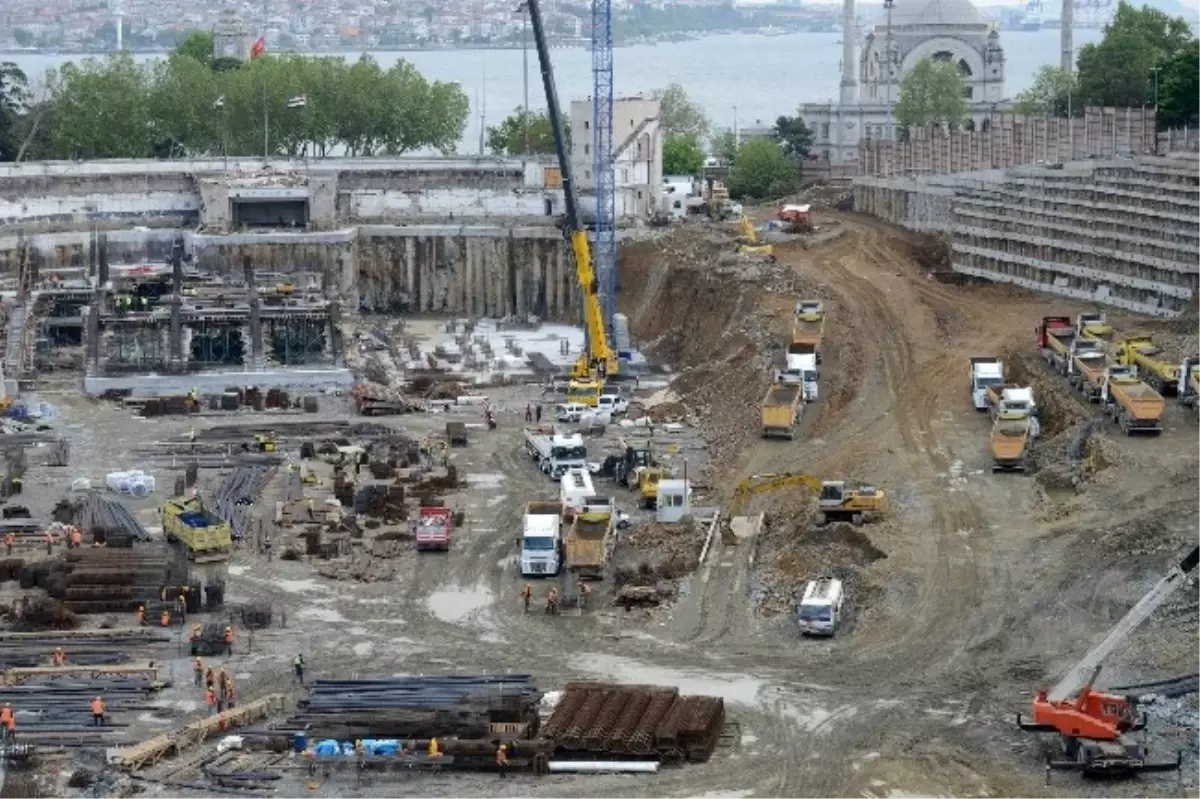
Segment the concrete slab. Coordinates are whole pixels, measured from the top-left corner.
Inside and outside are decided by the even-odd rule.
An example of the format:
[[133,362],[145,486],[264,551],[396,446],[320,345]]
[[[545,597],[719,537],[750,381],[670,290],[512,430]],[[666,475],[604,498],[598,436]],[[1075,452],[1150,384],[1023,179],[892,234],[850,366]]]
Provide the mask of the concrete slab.
[[83,393],[95,396],[111,390],[131,390],[143,395],[155,396],[187,393],[193,386],[206,394],[236,386],[252,386],[260,388],[304,388],[308,389],[331,388],[350,388],[354,382],[353,374],[345,368],[339,369],[244,371],[205,372],[180,375],[147,374],[103,377],[89,376],[83,379]]

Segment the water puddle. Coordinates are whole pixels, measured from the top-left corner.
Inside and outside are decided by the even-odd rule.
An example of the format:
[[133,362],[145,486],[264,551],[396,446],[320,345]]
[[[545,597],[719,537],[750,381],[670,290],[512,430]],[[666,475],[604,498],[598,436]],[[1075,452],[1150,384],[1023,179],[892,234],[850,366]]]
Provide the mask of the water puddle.
[[432,593],[426,599],[426,605],[431,613],[442,622],[459,623],[467,620],[489,606],[494,602],[494,595],[484,584],[473,587],[465,587],[457,586],[440,590]]
[[297,611],[296,615],[300,618],[332,623],[343,623],[348,620],[337,611],[329,608],[315,608],[309,607]]
[[484,489],[498,489],[505,480],[507,476],[502,473],[472,473],[466,475],[466,481],[469,487]]
[[374,650],[375,644],[370,641],[366,641],[355,644],[351,649],[356,656],[363,657],[369,656]]

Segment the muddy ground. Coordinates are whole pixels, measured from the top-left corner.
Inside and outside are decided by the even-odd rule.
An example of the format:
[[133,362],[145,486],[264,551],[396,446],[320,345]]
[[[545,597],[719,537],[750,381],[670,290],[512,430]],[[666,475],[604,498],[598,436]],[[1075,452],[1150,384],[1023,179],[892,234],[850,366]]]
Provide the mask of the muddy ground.
[[[726,501],[738,478],[784,470],[867,481],[889,492],[893,512],[878,525],[811,531],[809,500],[800,488],[756,499],[769,522],[759,541],[736,546],[717,543],[693,576],[680,581],[678,601],[654,611],[620,612],[599,596],[585,615],[553,618],[520,612],[516,543],[523,503],[556,493],[520,451],[519,432],[534,387],[497,390],[499,430],[473,434],[471,446],[453,454],[470,487],[448,499],[466,508],[469,520],[449,554],[397,557],[393,581],[365,584],[322,579],[309,563],[272,560],[241,550],[232,561],[230,602],[267,601],[286,613],[287,623],[256,635],[253,649],[232,656],[243,698],[287,687],[288,664],[298,650],[308,657],[311,675],[364,676],[411,672],[529,672],[549,691],[576,677],[605,676],[725,697],[737,735],[707,763],[645,776],[518,778],[506,783],[479,775],[418,775],[362,785],[339,775],[313,786],[285,779],[282,795],[343,796],[452,795],[733,796],[1080,795],[1113,796],[1196,794],[1196,730],[1156,730],[1151,742],[1165,759],[1179,746],[1190,751],[1182,786],[1171,777],[1096,784],[1063,774],[1046,787],[1041,763],[1053,744],[1020,732],[1012,724],[1037,687],[1055,682],[1196,538],[1198,457],[1195,414],[1170,405],[1162,437],[1127,439],[1100,425],[1079,448],[1062,442],[1099,413],[1047,379],[1038,384],[1040,400],[1061,404],[1047,435],[1041,471],[1028,475],[993,475],[988,467],[987,420],[969,402],[967,357],[1032,350],[1034,325],[1042,314],[1078,312],[1081,307],[1005,287],[957,287],[930,280],[914,258],[917,242],[869,219],[834,213],[843,235],[811,247],[778,245],[778,263],[741,264],[718,258],[732,239],[688,230],[622,249],[621,300],[643,348],[676,372],[677,412],[695,420],[709,441],[708,504]],[[806,414],[795,442],[758,439],[758,402],[781,355],[791,309],[799,296],[823,298],[828,316],[820,401]],[[1139,682],[1197,672],[1197,602],[1194,582],[1112,659],[1102,681]],[[130,468],[133,441],[185,432],[184,422],[132,420],[116,410],[66,393],[50,396],[71,428],[80,473],[98,477],[111,463]],[[787,613],[804,580],[831,570],[846,577],[850,590],[847,627],[829,642],[799,639]],[[182,686],[165,694],[163,711],[139,722],[147,733],[175,723],[197,697]],[[445,417],[414,415],[389,422],[420,437],[441,427]],[[138,787],[162,796],[195,793],[146,781]],[[36,489],[32,500],[49,503],[62,487],[58,484]],[[186,674],[186,659],[164,654],[170,669]],[[150,777],[169,778],[179,763],[161,766]]]

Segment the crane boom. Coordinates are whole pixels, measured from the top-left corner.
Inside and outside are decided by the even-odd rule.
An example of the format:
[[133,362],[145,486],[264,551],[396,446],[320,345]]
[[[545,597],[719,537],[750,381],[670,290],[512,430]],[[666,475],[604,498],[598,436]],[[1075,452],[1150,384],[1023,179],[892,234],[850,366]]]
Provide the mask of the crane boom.
[[565,231],[569,237],[576,267],[578,281],[583,291],[586,328],[588,336],[588,351],[576,364],[573,376],[584,378],[589,377],[594,369],[604,376],[615,376],[620,368],[617,353],[609,343],[587,231],[580,218],[578,202],[551,61],[538,0],[525,0],[533,32],[563,186],[565,205]]
[[1105,659],[1157,609],[1185,580],[1188,574],[1194,570],[1200,560],[1200,547],[1196,547],[1145,595],[1127,613],[1113,628],[1106,637],[1069,671],[1065,677],[1049,692],[1048,697],[1051,702],[1060,702],[1075,696],[1083,687],[1091,682]]

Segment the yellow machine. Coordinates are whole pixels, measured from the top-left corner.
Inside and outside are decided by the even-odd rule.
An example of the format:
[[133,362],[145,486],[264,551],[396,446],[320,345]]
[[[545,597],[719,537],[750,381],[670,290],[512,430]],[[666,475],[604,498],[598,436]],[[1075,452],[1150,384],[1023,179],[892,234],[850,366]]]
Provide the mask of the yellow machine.
[[620,369],[618,354],[609,341],[588,239],[588,231],[581,221],[572,169],[544,26],[537,0],[531,0],[525,4],[533,32],[562,181],[565,203],[564,230],[569,236],[576,267],[578,282],[583,292],[588,348],[574,363],[571,373],[572,384],[589,384],[598,383],[602,386],[606,379],[616,376]]
[[295,292],[295,284],[289,280],[283,282],[277,283],[275,287],[275,293],[282,295],[289,295]]
[[269,434],[254,434],[255,450],[259,452],[275,452],[277,448],[277,442],[273,436]]
[[1173,395],[1178,393],[1180,374],[1179,364],[1163,360],[1164,352],[1156,346],[1151,336],[1131,336],[1116,343],[1116,356],[1120,365],[1136,366],[1141,377],[1160,394]]
[[216,560],[228,554],[232,548],[232,531],[229,524],[205,509],[199,497],[177,497],[164,503],[161,509],[164,533],[169,541],[179,541],[187,547],[189,558],[193,560]]
[[881,490],[866,485],[855,489],[848,488],[845,481],[824,481],[806,474],[794,473],[753,475],[739,483],[735,491],[729,513],[730,517],[740,515],[741,508],[750,497],[782,488],[805,485],[817,498],[819,507],[818,524],[841,521],[846,521],[856,525],[877,519],[887,511],[886,494]]
[[567,403],[578,403],[590,407],[597,407],[604,387],[604,381],[590,375],[575,379],[573,371],[573,378],[568,385],[567,394]]
[[638,492],[640,504],[644,509],[653,509],[657,508],[659,482],[665,475],[665,469],[660,466],[640,466],[634,470],[634,490]]
[[773,245],[765,243],[759,239],[757,231],[749,218],[743,215],[741,221],[741,228],[742,234],[739,238],[738,253],[752,255],[774,256]]

